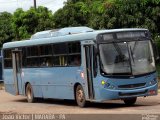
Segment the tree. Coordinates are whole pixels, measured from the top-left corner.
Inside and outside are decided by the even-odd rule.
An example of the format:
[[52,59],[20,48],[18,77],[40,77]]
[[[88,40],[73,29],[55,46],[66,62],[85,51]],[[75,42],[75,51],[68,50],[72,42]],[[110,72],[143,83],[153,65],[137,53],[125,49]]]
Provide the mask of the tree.
[[27,18],[26,12],[23,11],[23,9],[19,8],[14,12],[13,17],[13,21],[12,25],[13,23],[13,28],[15,32],[16,36],[15,38],[16,40],[20,40],[24,38],[28,38],[29,36],[29,34],[27,30],[28,24],[27,23],[30,18],[30,17]]
[[18,40],[30,38],[30,36],[36,32],[41,31],[48,29],[52,29],[54,25],[53,21],[53,17],[51,11],[50,12],[47,8],[39,6],[36,10],[32,7],[27,11],[26,12],[21,9],[18,9],[14,12],[13,17],[13,27],[16,34],[16,40]]
[[85,12],[84,12],[82,8],[84,4],[82,2],[80,3],[82,4],[78,3],[75,4],[71,2],[67,2],[65,6],[63,8],[58,10],[54,15],[54,19],[55,27],[57,28],[61,28],[71,26],[78,26],[87,25],[87,21],[88,19]]
[[38,22],[37,26],[35,30],[35,32],[40,31],[52,29],[54,28],[53,16],[52,11],[49,10],[45,7],[39,6],[36,11],[36,12],[38,18]]
[[14,33],[12,27],[12,14],[11,14],[7,12],[4,12],[0,13],[0,47],[2,47],[3,43],[12,41],[14,37]]
[[[55,27],[59,28],[63,27],[72,26],[88,26],[95,29],[106,29],[125,28],[132,28],[137,27],[149,29],[152,34],[153,38],[159,46],[160,46],[160,23],[159,25],[160,17],[160,0],[68,0],[63,8],[58,10],[54,15],[54,17]],[[160,51],[160,47],[159,48]]]

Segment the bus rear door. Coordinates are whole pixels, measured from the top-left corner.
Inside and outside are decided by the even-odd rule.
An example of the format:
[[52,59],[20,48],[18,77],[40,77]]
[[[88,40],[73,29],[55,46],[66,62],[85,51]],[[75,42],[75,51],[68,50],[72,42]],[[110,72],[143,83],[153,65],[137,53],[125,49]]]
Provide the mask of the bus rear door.
[[21,78],[22,70],[22,51],[17,50],[13,50],[15,51],[12,51],[12,58],[13,62],[12,60],[13,64],[13,72],[14,82],[16,93],[16,95],[22,94],[22,76]]

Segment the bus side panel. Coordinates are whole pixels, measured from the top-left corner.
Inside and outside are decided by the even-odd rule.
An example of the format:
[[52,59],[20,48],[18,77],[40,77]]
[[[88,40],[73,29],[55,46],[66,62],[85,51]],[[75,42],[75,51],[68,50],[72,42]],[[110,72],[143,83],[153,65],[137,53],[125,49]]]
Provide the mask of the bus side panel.
[[32,86],[35,98],[36,97],[42,97],[43,95],[42,96],[42,91],[40,83],[40,77],[41,79],[40,72],[39,68],[26,68],[24,69],[23,70],[22,80],[23,88],[23,92],[24,90],[23,94],[25,95],[25,87],[26,83],[30,83]]
[[60,73],[58,78],[58,75],[55,76],[59,79],[55,80],[58,82],[56,83],[60,85],[56,87],[56,90],[61,92],[59,93],[61,94],[57,94],[57,97],[60,98],[70,99],[74,99],[74,84],[77,82],[81,83],[78,80],[78,76],[80,76],[80,75],[79,71],[80,67],[67,67],[65,68],[66,67],[57,69],[57,71],[55,72]]
[[54,75],[55,74],[53,69],[51,68],[41,68],[39,69],[40,71],[40,77],[39,81],[42,88],[43,99],[44,98],[54,98],[55,96],[56,90],[55,86],[56,88],[55,83],[55,81],[53,81]]
[[5,75],[4,79],[5,91],[11,94],[16,95],[16,90],[13,77],[13,69],[4,69],[4,77]]
[[50,98],[67,99],[74,99],[74,87],[73,87],[78,78],[77,79],[77,75],[81,76],[78,73],[80,67],[55,67],[53,68],[47,68],[41,69],[41,80],[43,96],[45,98]]

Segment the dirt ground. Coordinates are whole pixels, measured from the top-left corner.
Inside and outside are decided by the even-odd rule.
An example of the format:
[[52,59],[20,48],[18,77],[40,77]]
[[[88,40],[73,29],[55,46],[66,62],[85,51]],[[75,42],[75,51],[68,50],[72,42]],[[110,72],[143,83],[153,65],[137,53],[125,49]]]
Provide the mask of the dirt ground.
[[37,114],[41,113],[46,114],[44,113],[63,114],[160,114],[160,95],[156,96],[149,97],[143,98],[138,98],[138,99],[135,105],[129,107],[124,104],[123,101],[117,100],[119,101],[107,101],[104,103],[91,103],[85,108],[79,108],[74,101],[64,100],[58,100],[48,99],[42,100],[42,99],[35,103],[27,103],[27,101],[25,97],[23,96],[14,96],[7,93],[3,90],[0,90],[0,96],[1,94],[0,101],[0,113],[16,113],[33,114]]

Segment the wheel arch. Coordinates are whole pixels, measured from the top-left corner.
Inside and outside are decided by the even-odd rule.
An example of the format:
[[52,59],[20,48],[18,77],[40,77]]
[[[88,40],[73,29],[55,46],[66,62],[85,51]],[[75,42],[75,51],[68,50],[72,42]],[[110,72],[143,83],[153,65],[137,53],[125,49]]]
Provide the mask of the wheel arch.
[[24,93],[26,96],[26,88],[29,83],[30,85],[30,82],[26,82],[25,84]]
[[74,84],[74,98],[76,101],[76,89],[78,85],[81,85],[83,88],[83,86],[78,82]]

